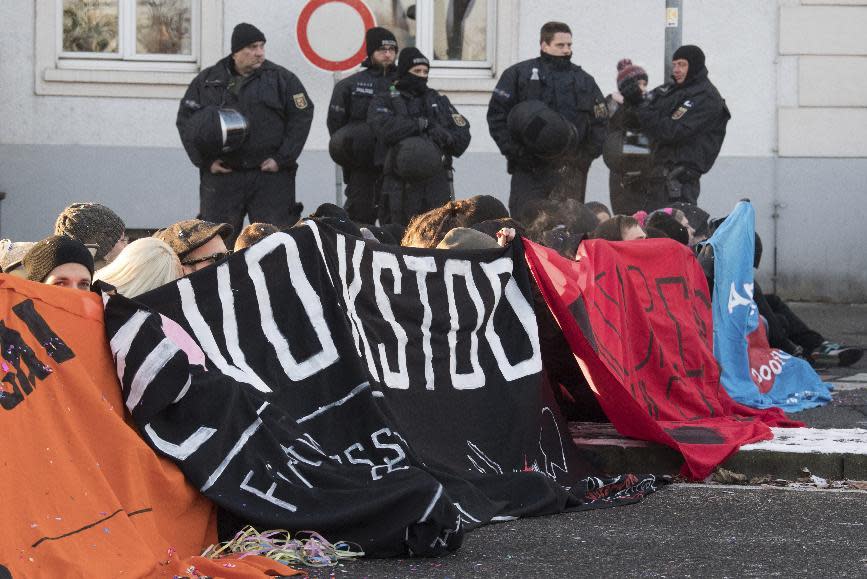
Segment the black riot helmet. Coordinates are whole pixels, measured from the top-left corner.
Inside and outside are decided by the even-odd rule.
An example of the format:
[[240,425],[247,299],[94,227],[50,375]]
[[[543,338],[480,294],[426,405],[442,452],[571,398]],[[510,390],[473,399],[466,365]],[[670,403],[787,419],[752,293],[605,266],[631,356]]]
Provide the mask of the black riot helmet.
[[559,157],[577,145],[577,132],[573,124],[564,117],[540,101],[536,100],[527,100],[516,105],[510,112],[507,120],[507,124],[512,137],[520,143],[531,153],[541,158],[552,159]]
[[332,159],[339,165],[346,168],[369,168],[374,166],[374,154],[376,143],[375,135],[369,125],[363,121],[348,123],[333,134],[329,142],[329,153]]

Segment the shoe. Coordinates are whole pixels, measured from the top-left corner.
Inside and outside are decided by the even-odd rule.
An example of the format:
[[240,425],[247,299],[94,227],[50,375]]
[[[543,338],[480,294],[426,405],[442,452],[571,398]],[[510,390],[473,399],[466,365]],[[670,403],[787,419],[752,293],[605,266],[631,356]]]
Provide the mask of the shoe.
[[835,365],[843,367],[851,366],[860,360],[864,352],[862,348],[849,347],[836,343],[825,340],[809,355],[814,364],[825,365]]

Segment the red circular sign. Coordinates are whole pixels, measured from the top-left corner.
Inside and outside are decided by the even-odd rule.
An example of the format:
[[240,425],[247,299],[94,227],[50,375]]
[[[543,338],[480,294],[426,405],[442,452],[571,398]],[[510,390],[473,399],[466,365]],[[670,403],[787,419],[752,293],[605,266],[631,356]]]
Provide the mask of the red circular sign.
[[296,32],[300,49],[307,59],[314,65],[325,70],[334,71],[348,70],[359,64],[367,57],[363,38],[359,49],[353,56],[341,61],[334,61],[321,57],[311,46],[307,31],[308,24],[314,12],[323,5],[335,2],[345,4],[354,9],[360,16],[363,22],[365,31],[375,26],[375,20],[370,10],[362,0],[310,0],[304,7],[299,15]]

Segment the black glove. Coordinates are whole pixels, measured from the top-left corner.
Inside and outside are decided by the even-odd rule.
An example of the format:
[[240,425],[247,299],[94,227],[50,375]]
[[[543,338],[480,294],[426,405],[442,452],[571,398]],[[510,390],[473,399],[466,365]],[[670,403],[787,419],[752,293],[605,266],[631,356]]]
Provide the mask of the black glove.
[[449,148],[454,144],[454,140],[451,134],[444,128],[437,126],[433,126],[428,130],[428,134],[433,142],[439,147],[444,150]]
[[418,127],[418,133],[422,133],[427,129],[429,124],[429,120],[425,117],[420,117],[417,119]]
[[644,99],[644,94],[636,78],[631,78],[623,81],[619,88],[625,103],[634,106],[639,106]]

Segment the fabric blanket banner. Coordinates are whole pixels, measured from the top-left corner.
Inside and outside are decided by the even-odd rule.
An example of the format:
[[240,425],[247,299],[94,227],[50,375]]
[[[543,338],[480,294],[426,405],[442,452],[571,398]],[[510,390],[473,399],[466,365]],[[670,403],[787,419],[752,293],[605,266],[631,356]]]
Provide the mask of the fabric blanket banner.
[[602,408],[618,431],[629,437],[661,443],[679,451],[684,456],[683,474],[695,479],[704,479],[742,444],[773,438],[769,426],[801,425],[790,421],[777,409],[760,412],[735,404],[720,385],[718,366],[713,356],[711,306],[706,279],[690,249],[670,239],[650,239],[637,242],[584,241],[579,248],[579,261],[567,260],[548,248],[525,241],[526,256],[542,294],[556,318]]
[[753,206],[748,202],[741,201],[708,241],[714,251],[714,287],[713,296],[714,352],[722,367],[721,381],[733,399],[745,405],[756,408],[780,407],[789,413],[827,404],[831,399],[831,393],[828,385],[823,382],[807,361],[770,346],[753,297],[754,291],[753,265],[755,242],[755,215]]
[[520,248],[467,252],[405,249],[348,237],[308,220],[307,226],[272,235],[224,262],[139,297],[136,302],[115,295],[106,302],[106,325],[126,405],[144,437],[158,452],[175,460],[189,480],[222,508],[220,516],[263,528],[312,529],[331,539],[356,542],[370,555],[436,555],[458,547],[466,530],[491,521],[634,502],[656,487],[654,477],[592,478],[578,456],[543,378],[529,276]]
[[0,386],[0,420],[4,438],[0,450],[0,480],[4,481],[0,510],[0,577],[63,577],[170,577],[190,575],[193,568],[199,575],[232,578],[295,574],[294,570],[265,558],[255,557],[229,561],[209,560],[197,556],[216,541],[215,506],[185,481],[183,474],[171,461],[158,457],[125,420],[120,389],[105,335],[102,303],[96,294],[39,284],[0,274],[0,348],[3,377]]

